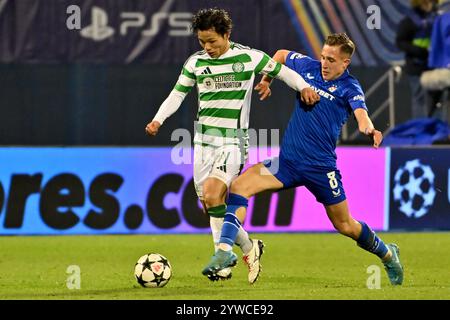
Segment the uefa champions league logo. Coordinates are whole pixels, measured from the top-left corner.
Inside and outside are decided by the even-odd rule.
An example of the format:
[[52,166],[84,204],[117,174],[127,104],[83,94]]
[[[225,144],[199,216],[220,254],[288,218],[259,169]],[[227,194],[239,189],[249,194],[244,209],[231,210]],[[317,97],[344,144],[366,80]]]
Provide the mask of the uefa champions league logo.
[[434,183],[435,176],[430,166],[422,164],[419,159],[409,161],[397,170],[394,177],[394,187],[393,191],[394,201],[400,204],[399,210],[408,217],[413,218],[419,218],[427,214],[429,209],[433,205],[436,194]]

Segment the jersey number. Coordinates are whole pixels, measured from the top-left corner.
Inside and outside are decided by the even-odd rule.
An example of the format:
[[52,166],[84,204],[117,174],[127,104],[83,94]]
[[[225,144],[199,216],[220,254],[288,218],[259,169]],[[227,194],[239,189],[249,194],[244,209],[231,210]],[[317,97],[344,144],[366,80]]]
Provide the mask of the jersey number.
[[338,182],[336,178],[336,174],[334,170],[333,172],[328,173],[327,176],[329,178],[329,182],[330,186],[332,189],[336,189],[338,186]]

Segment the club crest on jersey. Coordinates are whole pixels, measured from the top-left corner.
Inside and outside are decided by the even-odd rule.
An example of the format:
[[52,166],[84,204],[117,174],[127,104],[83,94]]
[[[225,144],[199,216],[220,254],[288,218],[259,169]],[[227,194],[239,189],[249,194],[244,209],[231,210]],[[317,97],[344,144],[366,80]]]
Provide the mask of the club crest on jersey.
[[244,71],[244,65],[243,63],[238,61],[239,62],[235,62],[232,66],[233,71],[236,73],[240,73]]
[[331,86],[328,90],[329,91],[332,93],[336,91],[338,89],[336,85]]

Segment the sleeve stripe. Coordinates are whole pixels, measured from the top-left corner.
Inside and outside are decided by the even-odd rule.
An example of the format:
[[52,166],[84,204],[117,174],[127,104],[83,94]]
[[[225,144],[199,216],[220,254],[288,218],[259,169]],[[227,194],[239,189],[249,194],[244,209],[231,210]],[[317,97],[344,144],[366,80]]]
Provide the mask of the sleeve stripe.
[[268,55],[266,54],[265,53],[262,59],[256,67],[255,70],[255,74],[259,74],[263,69],[269,61],[270,59]]
[[272,78],[274,78],[280,71],[282,66],[281,64],[277,62],[276,65],[275,69],[272,72],[268,73],[268,76]]
[[196,78],[195,74],[190,72],[185,68],[183,68],[182,73],[185,76],[191,79],[195,80]]
[[196,82],[196,81],[183,75],[179,75],[181,76],[178,79],[178,83],[185,86],[190,87],[194,86]]
[[175,89],[178,91],[182,92],[183,93],[189,93],[192,88],[193,87],[184,86],[178,83],[177,83],[174,88]]

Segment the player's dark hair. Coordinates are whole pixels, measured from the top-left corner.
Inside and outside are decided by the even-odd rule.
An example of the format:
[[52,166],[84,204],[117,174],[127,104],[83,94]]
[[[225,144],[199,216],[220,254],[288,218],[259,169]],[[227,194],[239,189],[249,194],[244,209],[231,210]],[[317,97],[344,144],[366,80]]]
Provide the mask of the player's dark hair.
[[356,49],[356,45],[354,43],[348,36],[346,33],[336,33],[338,34],[333,34],[327,37],[325,44],[331,46],[339,46],[341,51],[342,52],[349,55],[351,57],[354,53]]
[[197,12],[192,19],[192,23],[191,27],[193,32],[196,33],[200,30],[201,31],[212,29],[216,32],[222,36],[227,33],[230,33],[232,29],[232,21],[228,12],[223,9],[213,8],[206,9],[202,9]]

